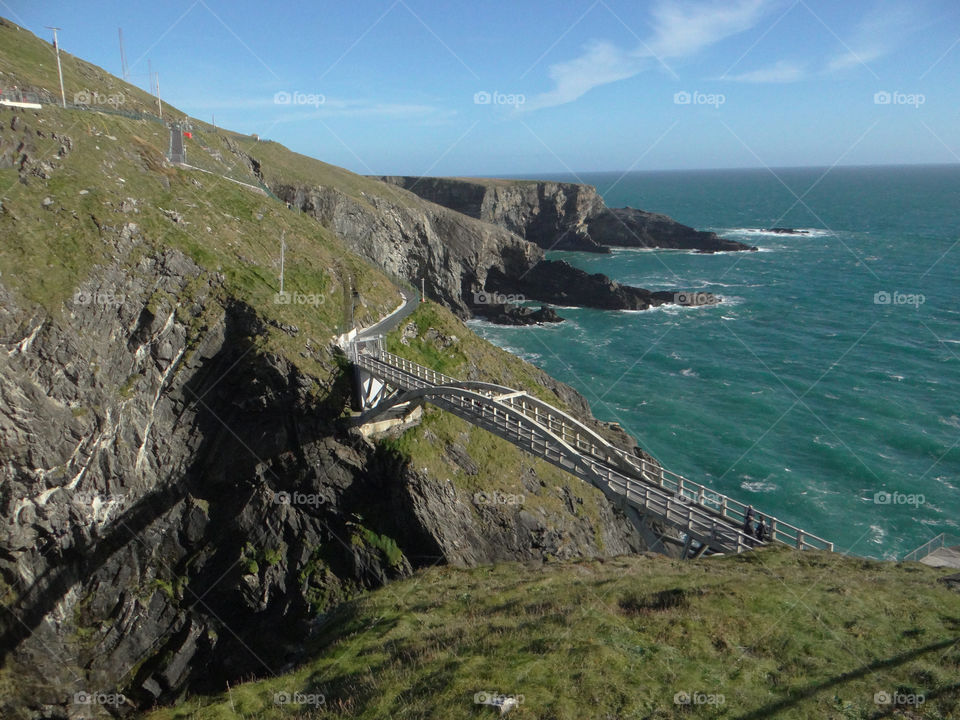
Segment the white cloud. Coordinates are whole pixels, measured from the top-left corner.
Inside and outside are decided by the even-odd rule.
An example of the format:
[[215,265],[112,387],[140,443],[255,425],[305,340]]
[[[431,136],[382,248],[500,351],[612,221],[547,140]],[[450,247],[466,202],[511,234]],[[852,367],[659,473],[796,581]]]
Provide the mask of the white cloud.
[[660,2],[652,11],[655,31],[653,39],[647,44],[654,55],[666,58],[680,57],[691,55],[730,36],[747,30],[754,26],[771,6],[771,0],[739,0],[735,2],[716,0],[712,2],[686,3]]
[[841,71],[853,67],[860,65],[867,65],[871,62],[887,54],[888,50],[878,47],[871,48],[862,48],[858,50],[849,50],[835,56],[827,62],[826,69],[829,72]]
[[581,56],[550,66],[548,74],[554,85],[553,89],[530,98],[522,109],[526,111],[565,104],[576,100],[594,88],[634,76],[651,65],[654,58],[662,64],[666,58],[677,58],[691,55],[734,34],[744,31],[755,25],[775,0],[706,0],[681,4],[661,0],[651,12],[654,31],[651,37],[634,49],[627,50],[608,42],[595,41],[586,45]]
[[631,77],[639,72],[646,62],[610,43],[602,42],[593,42],[588,45],[584,53],[580,57],[551,66],[548,73],[554,84],[554,89],[536,96],[525,104],[524,109],[529,110],[559,105],[571,102],[579,98],[593,88]]
[[785,83],[796,82],[805,78],[807,73],[803,65],[787,61],[780,61],[772,66],[761,68],[736,75],[727,76],[723,79],[748,83]]
[[862,19],[849,40],[842,39],[843,50],[835,55],[826,62],[826,72],[840,71],[860,65],[866,65],[886,55],[894,49],[898,39],[920,27],[926,14],[923,2],[912,3],[908,6],[886,2],[882,2],[875,6],[874,10]]

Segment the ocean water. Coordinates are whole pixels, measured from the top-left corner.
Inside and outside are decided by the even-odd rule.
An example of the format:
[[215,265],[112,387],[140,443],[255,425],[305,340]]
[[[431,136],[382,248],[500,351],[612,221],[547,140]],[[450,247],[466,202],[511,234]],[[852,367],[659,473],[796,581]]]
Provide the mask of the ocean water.
[[[722,304],[701,308],[664,307],[642,313],[563,308],[564,324],[519,328],[470,321],[479,334],[535,364],[584,393],[598,418],[618,422],[666,467],[832,541],[838,550],[869,557],[897,558],[943,531],[960,535],[960,166],[904,167],[585,174],[545,178],[594,184],[612,208],[626,205],[667,214],[684,223],[758,246],[761,252],[705,255],[665,250],[615,250],[611,255],[551,251],[550,256],[629,284],[655,289],[708,291],[723,297]],[[761,231],[774,225],[808,229],[808,236],[779,236]]]

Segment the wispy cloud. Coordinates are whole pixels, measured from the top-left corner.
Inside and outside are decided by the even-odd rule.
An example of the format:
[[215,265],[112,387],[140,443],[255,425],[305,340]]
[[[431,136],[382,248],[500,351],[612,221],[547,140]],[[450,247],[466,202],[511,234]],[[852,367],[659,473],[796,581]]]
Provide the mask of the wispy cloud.
[[586,45],[580,56],[550,66],[548,74],[554,85],[552,89],[529,99],[523,109],[528,111],[573,102],[594,88],[632,77],[652,65],[654,60],[660,61],[690,56],[733,35],[753,27],[776,0],[710,0],[680,4],[661,0],[651,11],[652,35],[635,49],[625,49],[608,42],[594,41]]
[[667,58],[688,56],[729,37],[752,28],[770,8],[774,3],[770,0],[738,0],[734,2],[713,0],[713,2],[685,3],[661,2],[651,10],[655,35],[647,44],[655,55]]
[[825,67],[826,72],[836,72],[859,66],[868,66],[872,62],[885,56],[895,49],[898,39],[919,26],[920,18],[924,15],[922,2],[912,3],[908,6],[884,2],[879,4],[859,22],[849,41],[840,40],[844,49],[827,60]]
[[723,79],[738,82],[763,84],[766,83],[788,83],[800,81],[808,75],[805,66],[798,63],[782,60],[771,66],[750,71],[740,74],[727,76]]
[[577,58],[550,66],[548,73],[555,86],[552,90],[535,96],[525,104],[524,109],[531,110],[565,104],[578,99],[593,88],[631,77],[640,72],[647,63],[646,59],[606,42],[592,42],[585,48],[585,52]]

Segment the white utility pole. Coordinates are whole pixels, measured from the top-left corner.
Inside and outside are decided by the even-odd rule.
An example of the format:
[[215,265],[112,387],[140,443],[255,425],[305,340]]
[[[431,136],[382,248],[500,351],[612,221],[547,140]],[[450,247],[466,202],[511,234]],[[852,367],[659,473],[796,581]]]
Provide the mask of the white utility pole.
[[123,41],[122,28],[118,28],[119,41],[121,61],[121,66],[123,78],[125,81],[129,82],[129,69],[128,69]]
[[284,291],[284,263],[285,243],[284,239],[285,235],[285,229],[281,236],[281,261],[280,284],[280,293],[282,294]]
[[159,71],[157,71],[156,76],[156,93],[158,108],[158,113],[162,121],[162,105],[160,97],[159,84]]
[[66,107],[65,94],[62,73],[57,31],[61,29],[60,27],[44,26],[54,31],[54,45],[56,52],[59,80],[61,92],[62,105],[65,110]]

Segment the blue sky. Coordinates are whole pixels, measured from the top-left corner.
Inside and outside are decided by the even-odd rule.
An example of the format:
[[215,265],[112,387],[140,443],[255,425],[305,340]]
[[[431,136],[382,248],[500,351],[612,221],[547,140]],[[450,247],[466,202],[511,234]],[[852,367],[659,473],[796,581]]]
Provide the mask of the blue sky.
[[120,75],[117,28],[122,26],[133,82],[146,88],[148,58],[159,72],[163,99],[189,114],[241,132],[256,132],[304,153],[361,173],[487,175],[698,168],[960,162],[960,4],[955,0],[652,0],[508,1],[366,0],[266,4],[233,0],[182,0],[103,2],[0,0],[0,13],[47,39],[46,25],[59,25],[62,48]]

